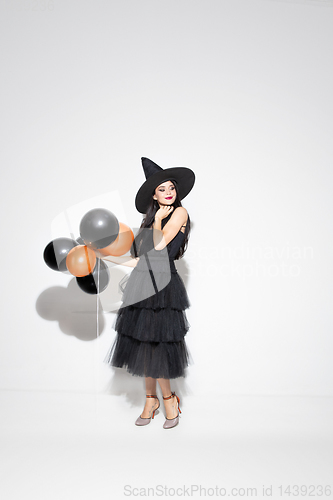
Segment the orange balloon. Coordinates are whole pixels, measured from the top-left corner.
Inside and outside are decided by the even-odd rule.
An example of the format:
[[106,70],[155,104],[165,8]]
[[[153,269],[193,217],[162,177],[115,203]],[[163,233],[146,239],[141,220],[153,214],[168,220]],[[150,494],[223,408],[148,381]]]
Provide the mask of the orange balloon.
[[119,256],[123,255],[129,251],[131,247],[134,240],[134,235],[130,227],[123,223],[119,221],[119,233],[115,241],[111,244],[101,249],[97,250],[103,255]]
[[66,264],[67,268],[71,274],[77,277],[81,277],[86,276],[92,272],[95,266],[96,262],[96,255],[94,251],[85,245],[78,245],[71,249],[68,254],[66,260]]

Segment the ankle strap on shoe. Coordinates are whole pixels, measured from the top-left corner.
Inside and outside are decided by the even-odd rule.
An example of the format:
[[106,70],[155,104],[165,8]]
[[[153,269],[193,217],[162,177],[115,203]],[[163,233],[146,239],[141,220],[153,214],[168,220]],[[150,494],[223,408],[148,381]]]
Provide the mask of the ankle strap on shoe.
[[164,397],[163,395],[163,399],[166,400],[170,399],[175,396],[175,392],[172,392],[170,396],[168,397]]
[[158,400],[157,395],[146,395],[147,398],[157,398]]

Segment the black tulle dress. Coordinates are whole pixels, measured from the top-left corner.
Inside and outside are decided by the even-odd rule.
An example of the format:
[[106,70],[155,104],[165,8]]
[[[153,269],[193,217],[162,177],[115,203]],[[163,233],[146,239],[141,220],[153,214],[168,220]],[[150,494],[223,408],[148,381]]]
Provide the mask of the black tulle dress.
[[[182,279],[176,269],[174,259],[184,239],[184,234],[180,229],[177,234],[162,251],[156,251],[153,242],[153,229],[144,229],[143,234],[138,234],[134,240],[139,258],[138,263],[128,275],[119,283],[120,289],[123,293],[123,301],[112,326],[117,334],[104,360],[108,364],[115,367],[124,367],[131,375],[159,378],[172,379],[185,376],[185,369],[192,360],[184,338],[190,327],[185,311],[191,305]],[[161,221],[162,229],[170,218],[172,213]]]

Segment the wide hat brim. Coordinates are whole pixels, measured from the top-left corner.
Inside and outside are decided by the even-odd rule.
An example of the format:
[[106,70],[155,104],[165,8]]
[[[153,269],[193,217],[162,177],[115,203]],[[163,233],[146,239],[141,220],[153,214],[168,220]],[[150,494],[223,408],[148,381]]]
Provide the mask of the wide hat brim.
[[155,190],[160,184],[168,180],[177,182],[178,196],[180,200],[185,198],[189,193],[193,187],[195,182],[195,175],[193,171],[186,167],[170,167],[172,168],[162,169],[149,176],[139,189],[136,195],[135,202],[136,209],[141,213],[145,214]]

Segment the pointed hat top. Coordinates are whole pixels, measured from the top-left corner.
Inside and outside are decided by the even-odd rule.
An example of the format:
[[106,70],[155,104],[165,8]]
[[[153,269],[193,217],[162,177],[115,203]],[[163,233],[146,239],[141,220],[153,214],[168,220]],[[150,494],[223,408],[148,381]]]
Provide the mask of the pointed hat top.
[[163,171],[163,169],[151,160],[149,158],[143,157],[141,159],[143,168],[145,175],[146,179],[158,172]]

